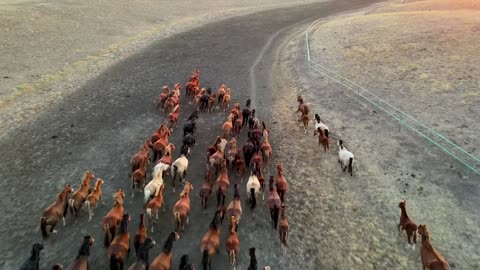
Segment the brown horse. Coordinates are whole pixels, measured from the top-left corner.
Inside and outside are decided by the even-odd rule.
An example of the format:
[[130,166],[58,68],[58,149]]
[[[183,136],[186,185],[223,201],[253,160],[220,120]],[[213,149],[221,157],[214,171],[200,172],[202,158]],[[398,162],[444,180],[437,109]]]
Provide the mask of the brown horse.
[[262,194],[262,200],[264,200],[265,190],[265,178],[262,173],[262,166],[259,166],[257,169],[256,173],[258,180],[260,183],[260,191]]
[[164,107],[164,111],[167,113],[169,113],[173,112],[174,108],[178,105],[179,101],[177,96],[176,95],[176,91],[174,90],[173,89],[170,93],[168,98],[166,99]]
[[[164,130],[164,126],[162,123],[159,128],[151,137],[149,145],[152,149],[153,151],[153,146],[157,140],[158,141],[163,135]],[[140,163],[140,160],[138,160],[138,167]]]
[[226,85],[224,84],[223,83],[218,91],[218,104],[221,105],[222,105],[224,98],[224,97],[226,93]]
[[266,127],[264,122],[262,122],[264,128],[263,133],[264,140],[260,148],[262,153],[263,163],[264,161],[265,165],[264,167],[268,169],[268,163],[270,159],[272,156],[272,148],[269,142],[269,131]]
[[180,228],[183,232],[185,223],[189,225],[190,203],[190,193],[192,189],[193,191],[193,186],[188,180],[185,184],[183,191],[181,192],[179,200],[176,202],[173,208],[173,213],[175,228],[175,232],[178,232]]
[[88,235],[83,237],[83,242],[78,252],[78,254],[76,258],[67,268],[67,269],[74,270],[87,270],[89,269],[89,265],[88,258],[90,254],[90,248],[94,243],[94,239],[92,235]]
[[130,249],[130,235],[128,231],[128,224],[130,220],[130,216],[128,214],[124,214],[122,218],[121,224],[119,228],[119,231],[111,243],[108,249],[108,257],[110,264],[110,270],[114,270],[123,269],[124,264],[126,263],[126,259],[129,257]]
[[318,128],[317,132],[319,133],[318,137],[319,145],[322,145],[325,153],[329,150],[329,142],[328,129],[324,130],[323,130],[320,128]]
[[[307,117],[309,113],[309,109],[308,107],[305,103],[302,97],[300,96],[297,97],[298,106],[297,113],[300,112],[302,116],[303,115],[307,115]],[[303,121],[302,120],[300,117],[299,122]]]
[[226,143],[227,145],[227,140],[225,139],[221,139],[220,143],[218,145],[217,150],[214,154],[209,157],[209,160],[210,168],[215,168],[215,174],[217,175],[219,171],[222,168],[224,161],[226,166],[225,154],[224,154]]
[[246,169],[245,165],[245,161],[242,158],[239,152],[237,154],[235,157],[234,163],[233,164],[234,168],[233,168],[236,173],[237,171],[237,175],[240,176],[241,180],[241,183],[243,183],[243,178],[245,174]]
[[241,218],[242,212],[242,208],[240,199],[240,195],[239,191],[238,186],[237,184],[234,184],[234,197],[233,199],[228,206],[226,211],[226,215],[230,217],[234,216],[238,226],[238,224]]
[[[143,161],[144,157],[147,157],[148,159],[148,148],[149,150],[150,141],[148,140],[146,140],[141,149],[131,158],[130,162],[131,168],[131,172],[129,173],[132,173],[139,168],[140,168],[141,164]],[[161,128],[163,129],[163,124]],[[156,135],[157,133],[153,134]]]
[[228,176],[228,173],[225,160],[223,160],[221,164],[221,169],[216,181],[216,186],[217,208],[220,204],[222,196],[226,196],[227,191],[230,184]]
[[50,226],[50,233],[58,233],[54,229],[59,219],[62,217],[64,227],[66,224],[65,218],[67,214],[68,202],[67,198],[69,193],[73,192],[72,187],[68,184],[66,184],[61,192],[57,196],[55,202],[45,209],[40,219],[40,226],[43,238],[48,236],[47,230],[47,226]]
[[208,102],[207,111],[210,112],[212,112],[215,105],[216,95],[216,93],[214,93],[209,97]]
[[141,213],[140,216],[140,221],[138,230],[136,232],[134,239],[134,245],[136,256],[140,255],[139,254],[139,249],[140,247],[144,242],[147,237],[147,230],[145,225],[144,214],[145,213]]
[[229,87],[226,91],[225,95],[224,95],[222,104],[221,104],[223,108],[224,111],[227,111],[230,105],[231,95],[231,90]]
[[227,167],[230,168],[234,169],[234,164],[235,158],[238,153],[237,142],[235,138],[232,138],[229,143],[229,149],[226,154]]
[[148,156],[143,156],[143,159],[141,164],[139,168],[132,173],[131,178],[131,184],[132,198],[134,198],[135,191],[136,189],[141,190],[145,185],[146,178],[147,172],[147,166],[149,162],[149,160]]
[[288,189],[288,184],[285,178],[283,171],[283,167],[281,162],[278,162],[277,164],[277,168],[276,183],[275,183],[277,191],[279,195],[282,202],[283,203],[285,202],[284,197]]
[[250,161],[250,168],[253,170],[259,169],[261,168],[263,164],[262,163],[262,156],[260,152],[261,151],[256,151],[253,155]]
[[267,200],[270,212],[270,214],[272,222],[272,227],[275,231],[277,228],[278,220],[279,216],[279,212],[281,207],[282,201],[281,203],[280,197],[275,188],[274,181],[274,176],[272,175],[269,180],[269,190],[268,200]]
[[209,197],[212,192],[212,181],[211,179],[212,175],[212,171],[210,170],[208,170],[205,178],[205,182],[201,186],[199,195],[201,199],[201,205],[204,210],[203,212],[206,213],[207,204],[208,200]]
[[162,135],[160,139],[159,139],[154,143],[153,144],[153,148],[152,148],[154,156],[153,159],[156,163],[158,157],[162,157],[164,151],[168,144],[168,139],[171,133],[171,129],[167,129]]
[[288,230],[289,228],[288,221],[285,215],[285,209],[286,207],[283,203],[280,212],[279,231],[280,241],[284,246],[288,246],[287,242],[288,238]]
[[168,237],[163,247],[162,251],[152,262],[148,269],[151,270],[171,270],[173,253],[172,255],[173,242],[179,239],[179,234],[175,232],[171,232]]
[[416,234],[417,230],[417,226],[409,217],[406,210],[406,201],[404,200],[399,203],[399,207],[401,211],[400,221],[398,225],[398,229],[400,233],[404,230],[407,232],[407,238],[408,244],[412,246],[413,249],[415,249],[417,235]]
[[208,165],[210,161],[210,157],[218,151],[220,142],[221,142],[222,138],[219,136],[217,136],[214,143],[210,146],[207,149],[206,155],[207,157],[207,168],[208,170]]
[[231,216],[230,219],[230,228],[229,235],[226,241],[226,247],[227,253],[229,256],[231,265],[236,269],[236,259],[239,253],[239,244],[240,244],[237,232],[237,221],[235,216]]
[[170,88],[169,90],[168,86],[164,86],[162,90],[162,92],[155,100],[156,109],[161,108],[162,110],[170,92]]
[[[92,172],[86,171],[83,177],[83,179],[81,185],[73,194],[69,200],[68,203],[71,215],[77,218],[81,207],[84,203],[87,196],[88,196],[91,191],[90,187],[90,183],[91,179],[93,179],[94,176]],[[75,222],[77,221],[75,218]]]
[[229,116],[226,121],[222,126],[223,136],[224,139],[228,139],[228,138],[230,135],[233,128],[233,116]]
[[235,135],[236,137],[240,136],[240,134],[243,124],[243,117],[242,113],[238,113],[238,116],[235,121],[234,125]]
[[207,265],[210,270],[212,269],[211,264],[211,257],[212,257],[219,252],[220,236],[220,220],[219,211],[216,211],[214,217],[209,226],[209,229],[202,239],[201,244],[202,261],[203,269],[207,270]]
[[165,153],[163,157],[158,161],[157,160],[157,164],[161,163],[169,165],[173,164],[172,163],[172,154],[175,149],[175,146],[171,143],[165,147]]
[[151,226],[151,232],[155,231],[154,230],[154,223],[159,220],[158,213],[159,209],[163,207],[163,211],[165,211],[165,208],[163,196],[164,185],[161,185],[159,189],[160,189],[157,195],[151,200],[147,203],[146,208],[146,212],[148,219],[148,221]]
[[173,130],[173,127],[176,126],[177,126],[178,119],[180,106],[178,105],[176,105],[173,109],[173,110],[168,116],[168,124],[167,126],[168,128]]
[[300,117],[302,123],[304,128],[304,133],[307,134],[307,130],[309,123],[310,120],[308,114],[304,114],[303,110],[302,113]]
[[431,245],[429,233],[425,224],[420,224],[418,227],[418,232],[422,237],[422,244],[420,252],[421,257],[422,261],[423,270],[427,269],[430,270],[449,270],[450,268],[449,264],[443,256]]
[[94,190],[87,197],[85,201],[85,208],[86,206],[89,213],[89,221],[91,220],[93,215],[93,211],[96,207],[98,202],[101,201],[103,206],[105,204],[104,203],[102,199],[102,190],[101,188],[104,183],[103,179],[98,178],[95,184]]
[[109,247],[110,243],[111,243],[112,239],[116,232],[116,227],[121,223],[124,213],[123,202],[125,195],[124,191],[122,189],[118,189],[113,196],[114,200],[114,204],[112,208],[103,219],[102,223],[102,227],[105,233],[104,239],[104,243],[105,247]]

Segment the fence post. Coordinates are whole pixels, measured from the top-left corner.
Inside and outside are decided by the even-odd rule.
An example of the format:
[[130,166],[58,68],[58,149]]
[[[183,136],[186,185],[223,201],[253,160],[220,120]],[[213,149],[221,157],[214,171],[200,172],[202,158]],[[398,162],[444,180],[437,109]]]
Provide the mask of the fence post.
[[403,124],[403,117],[401,113],[399,117],[400,119],[400,123],[398,131],[400,132],[401,130],[401,128]]

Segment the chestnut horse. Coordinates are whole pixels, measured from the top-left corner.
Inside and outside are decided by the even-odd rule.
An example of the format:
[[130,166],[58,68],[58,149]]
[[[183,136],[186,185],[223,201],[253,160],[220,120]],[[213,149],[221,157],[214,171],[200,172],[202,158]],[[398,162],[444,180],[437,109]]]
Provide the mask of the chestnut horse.
[[92,172],[87,171],[84,175],[81,185],[78,189],[78,190],[74,192],[68,202],[70,212],[75,218],[75,222],[77,221],[76,219],[78,216],[81,207],[84,203],[86,198],[89,194],[91,191],[90,186],[90,182],[91,180],[94,176]]
[[173,131],[173,127],[176,126],[177,126],[177,124],[179,113],[180,106],[178,105],[176,105],[173,109],[173,110],[168,116],[168,123],[167,128],[172,129]]
[[256,151],[253,155],[251,159],[250,164],[249,164],[251,169],[253,170],[260,169],[262,166],[262,156],[260,152],[261,151]]
[[190,193],[192,189],[193,191],[193,186],[188,180],[185,184],[184,188],[180,195],[180,199],[176,202],[173,208],[173,213],[175,228],[175,232],[178,232],[180,228],[183,232],[185,223],[189,225],[190,203]]
[[40,252],[44,247],[43,244],[39,243],[34,243],[31,250],[31,255],[23,264],[20,269],[21,270],[39,270]]
[[149,162],[149,160],[148,156],[143,156],[143,159],[141,164],[139,168],[132,173],[131,178],[131,184],[132,198],[134,198],[135,191],[136,189],[141,191],[141,190],[145,185],[146,178],[147,172],[147,166]]
[[158,212],[160,208],[163,208],[163,211],[165,211],[165,208],[163,196],[164,185],[161,185],[158,193],[154,198],[147,203],[146,208],[146,212],[148,219],[148,221],[151,226],[151,232],[155,231],[154,230],[154,225],[159,218],[158,216]]
[[235,138],[232,138],[229,143],[229,149],[226,154],[227,166],[227,168],[232,168],[233,170],[235,158],[238,153],[237,144],[237,142]]
[[211,156],[216,153],[219,148],[219,145],[222,139],[220,136],[217,136],[213,145],[209,146],[207,149],[206,155],[207,157],[207,169],[209,169],[210,159]]
[[170,88],[169,90],[168,86],[164,86],[162,90],[162,92],[155,100],[156,109],[160,108],[163,109],[164,107],[165,102],[167,99],[170,92]]
[[209,229],[202,239],[201,244],[202,261],[203,269],[207,270],[207,266],[209,270],[212,270],[211,263],[211,257],[218,253],[219,249],[220,239],[220,220],[219,211],[216,211],[214,217],[209,226]]
[[408,244],[414,249],[415,249],[416,242],[417,236],[416,234],[417,230],[417,226],[409,217],[406,210],[406,201],[404,200],[399,203],[399,207],[401,211],[400,221],[398,225],[398,229],[400,233],[404,230],[406,231]]
[[283,203],[280,212],[279,231],[280,241],[284,246],[288,246],[287,242],[288,238],[288,230],[289,228],[288,221],[285,215],[285,209],[286,207]]
[[225,94],[226,94],[226,85],[224,84],[222,84],[218,91],[218,102],[219,106],[221,106],[223,102]]
[[218,174],[219,170],[222,168],[224,161],[226,166],[225,154],[224,154],[227,141],[226,139],[221,139],[219,144],[217,146],[217,151],[212,155],[210,155],[209,160],[210,168],[215,168],[215,174]]
[[103,179],[98,178],[95,184],[94,190],[87,197],[85,201],[85,208],[86,206],[89,213],[89,221],[91,221],[93,215],[93,211],[96,207],[98,202],[101,201],[103,206],[105,204],[104,203],[102,199],[102,190],[101,188],[104,183]]
[[78,252],[78,254],[76,258],[67,268],[67,269],[74,270],[87,270],[89,269],[89,265],[88,258],[90,254],[90,248],[94,243],[94,239],[92,235],[86,235],[88,236],[84,236],[82,244]]
[[[148,150],[149,148],[150,142],[148,139],[143,145],[141,150],[134,155],[130,161],[131,169],[131,173],[132,173],[140,167],[143,160],[145,156],[148,158],[148,154],[149,154]],[[163,129],[163,124],[161,127],[162,131]],[[157,133],[153,134],[156,135]]]
[[161,159],[157,161],[157,164],[164,163],[162,164],[171,165],[172,163],[172,154],[175,149],[175,146],[171,143],[169,143],[165,148],[165,153]]
[[208,170],[205,178],[205,182],[201,186],[199,195],[201,199],[201,205],[204,210],[204,215],[206,212],[207,205],[208,199],[209,197],[212,192],[212,181],[211,179],[212,175],[212,171],[210,170]]
[[274,176],[272,175],[269,180],[269,188],[268,203],[271,218],[272,222],[272,227],[275,231],[277,228],[278,220],[279,216],[279,212],[281,207],[282,201],[281,203],[280,197],[275,188],[274,183]]
[[238,113],[238,116],[235,121],[234,125],[235,135],[236,137],[240,136],[241,128],[242,130],[243,122],[244,122],[242,113]]
[[125,213],[122,219],[118,234],[116,235],[108,249],[108,257],[110,264],[110,270],[114,270],[123,269],[124,264],[126,263],[126,259],[129,257],[130,249],[130,235],[128,231],[128,223],[130,220],[130,216]]
[[154,247],[156,243],[152,238],[148,237],[147,237],[142,244],[138,247],[138,251],[136,255],[137,255],[136,262],[127,269],[129,270],[144,270],[149,269],[149,250],[153,247]]
[[300,117],[302,123],[304,128],[304,133],[307,134],[307,130],[309,123],[309,118],[308,114],[305,114],[303,110],[302,113]]
[[152,148],[153,152],[153,159],[156,163],[158,157],[162,157],[163,152],[167,146],[168,144],[168,139],[171,133],[171,129],[167,129],[162,135],[160,139],[159,139],[154,143]]
[[141,213],[140,216],[140,221],[138,230],[136,232],[134,239],[134,245],[136,256],[140,255],[138,254],[140,246],[144,243],[144,242],[147,236],[147,230],[145,225],[144,214],[145,213]]
[[239,253],[239,244],[240,244],[237,232],[237,223],[238,223],[235,216],[231,216],[230,219],[230,227],[229,236],[227,237],[226,244],[226,249],[230,259],[230,262],[234,269],[236,269],[236,259]]
[[230,217],[234,216],[237,223],[237,226],[240,221],[242,213],[242,208],[240,199],[240,195],[239,191],[238,186],[237,184],[234,184],[234,197],[233,199],[228,206],[226,211],[226,215],[229,217]]
[[221,168],[220,173],[217,178],[216,183],[217,187],[216,188],[217,208],[220,204],[221,198],[222,196],[226,196],[227,191],[230,184],[228,176],[228,173],[226,165],[226,161],[223,159],[221,164]]
[[212,112],[215,105],[216,93],[214,93],[209,97],[208,102],[207,111],[210,112]]
[[223,107],[223,111],[227,111],[230,105],[231,95],[231,90],[229,87],[226,91],[225,95],[224,95],[222,104],[220,105]]
[[105,233],[104,240],[104,246],[108,248],[112,240],[113,236],[115,236],[116,228],[121,222],[124,214],[123,202],[125,195],[124,191],[122,189],[118,189],[113,196],[114,200],[114,204],[112,208],[103,219],[102,223],[102,227]]
[[72,187],[68,184],[66,184],[61,192],[57,196],[55,202],[45,209],[40,219],[40,226],[43,238],[48,236],[47,230],[47,226],[50,226],[50,233],[58,233],[54,229],[59,219],[62,217],[63,224],[65,227],[66,223],[65,218],[67,214],[68,206],[68,200],[67,198],[69,193],[73,191]]
[[179,239],[179,234],[175,232],[171,232],[168,237],[163,247],[162,251],[152,262],[149,268],[147,269],[152,270],[171,270],[172,261],[173,253],[172,255],[173,242]]
[[237,153],[235,157],[233,165],[234,166],[233,170],[237,172],[237,175],[241,177],[241,183],[243,183],[243,178],[246,170],[245,165],[245,163],[240,154],[241,153]]
[[[149,145],[152,149],[153,151],[153,146],[155,142],[159,140],[163,135],[164,130],[164,126],[162,123],[159,128],[151,137]],[[140,160],[138,160],[138,167],[140,163]]]
[[432,270],[449,270],[450,268],[449,264],[443,256],[431,245],[429,233],[425,224],[420,224],[418,227],[418,232],[422,238],[422,245],[420,251],[422,262],[423,270],[427,269]]
[[[302,97],[300,96],[297,97],[298,106],[297,113],[300,112],[302,116],[303,115],[308,115],[309,113],[309,109],[307,105],[305,103]],[[301,117],[299,120],[300,121],[302,121]]]
[[230,135],[233,128],[233,115],[230,115],[227,119],[225,123],[222,125],[223,137],[224,139],[228,139],[228,138]]
[[262,144],[260,149],[261,149],[263,161],[265,164],[265,168],[269,169],[268,168],[268,163],[270,159],[272,156],[272,148],[269,142],[269,131],[266,127],[265,123],[263,122],[262,121],[263,129],[263,133],[264,141]]
[[284,197],[288,189],[288,184],[285,178],[283,171],[283,166],[281,162],[278,162],[277,164],[277,168],[276,183],[275,183],[277,191],[279,195],[282,202],[283,203],[285,202]]

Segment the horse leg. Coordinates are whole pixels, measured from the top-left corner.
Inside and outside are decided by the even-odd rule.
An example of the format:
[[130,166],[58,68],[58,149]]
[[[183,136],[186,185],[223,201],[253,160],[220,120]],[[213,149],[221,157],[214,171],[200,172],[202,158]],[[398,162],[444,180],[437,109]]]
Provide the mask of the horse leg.
[[54,234],[57,234],[57,230],[54,230],[55,227],[57,222],[56,222],[50,225],[50,232]]

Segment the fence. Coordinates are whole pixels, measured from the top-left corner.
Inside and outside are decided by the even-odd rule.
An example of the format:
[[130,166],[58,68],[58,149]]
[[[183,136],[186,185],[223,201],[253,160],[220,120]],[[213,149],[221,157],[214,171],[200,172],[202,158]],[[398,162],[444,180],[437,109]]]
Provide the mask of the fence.
[[330,69],[316,62],[311,59],[309,41],[309,35],[315,25],[326,19],[319,19],[310,24],[306,31],[305,37],[307,54],[307,61],[310,68],[326,76],[330,79],[338,83],[375,107],[389,115],[399,122],[401,126],[405,126],[428,141],[428,147],[434,145],[466,167],[466,174],[467,178],[473,172],[480,176],[480,159],[467,152],[444,136],[430,128],[413,117],[397,108],[390,103],[370,91]]

